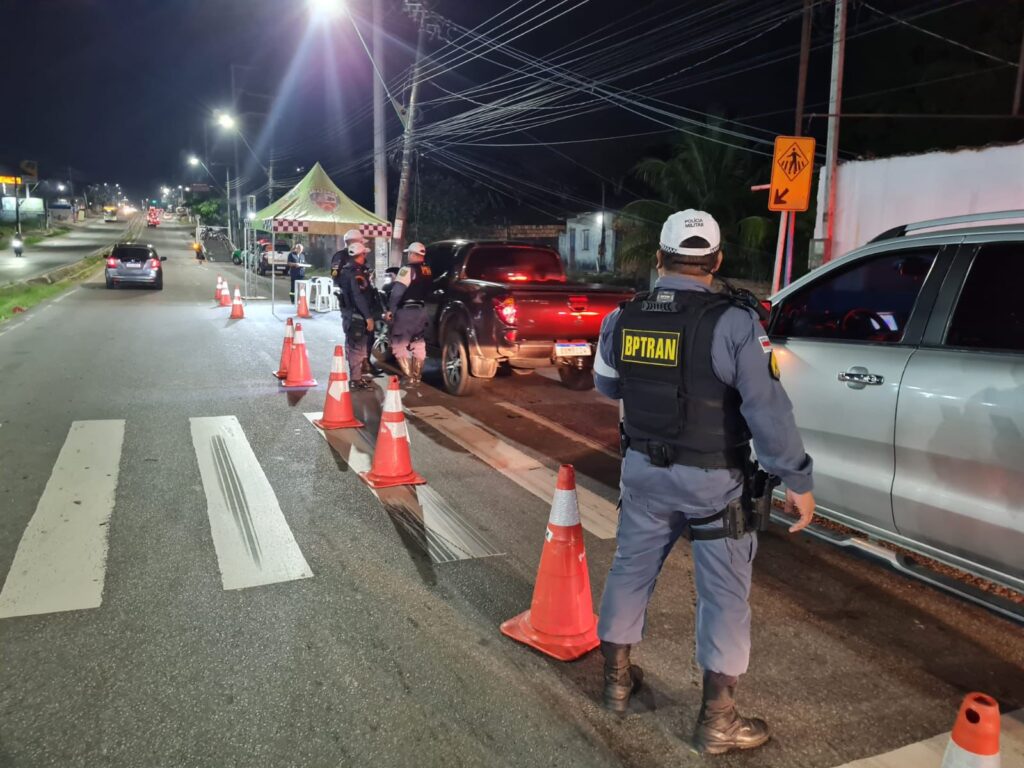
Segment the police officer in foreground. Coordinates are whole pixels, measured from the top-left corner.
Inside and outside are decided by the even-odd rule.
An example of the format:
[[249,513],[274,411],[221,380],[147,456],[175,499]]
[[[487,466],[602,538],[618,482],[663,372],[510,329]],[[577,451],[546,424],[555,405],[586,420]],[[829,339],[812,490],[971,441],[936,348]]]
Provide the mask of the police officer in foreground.
[[[722,263],[720,230],[707,212],[688,210],[670,215],[661,232],[657,263],[659,277],[652,292],[639,295],[609,315],[602,326],[594,368],[596,385],[605,396],[623,400],[623,462],[621,474],[621,507],[616,551],[603,593],[598,630],[604,659],[604,706],[616,712],[626,712],[630,696],[642,686],[642,670],[630,663],[630,648],[643,637],[647,605],[663,563],[680,535],[691,540],[696,586],[696,658],[703,671],[703,697],[693,737],[694,749],[708,755],[758,747],[771,738],[765,721],[738,715],[734,699],[739,676],[747,671],[750,647],[749,591],[758,530],[767,527],[772,483],[766,471],[786,484],[786,509],[799,513],[799,521],[788,530],[795,532],[809,524],[813,516],[812,461],[804,450],[771,346],[759,323],[755,299],[749,293],[718,289],[713,276]],[[751,438],[762,470],[754,474],[749,447]]]
[[425,264],[426,248],[421,242],[413,242],[405,250],[408,262],[398,273],[391,286],[386,319],[393,323],[391,331],[391,348],[409,387],[416,387],[421,383],[426,351],[424,336],[428,323],[428,318],[424,305],[432,285],[432,274],[429,266]]
[[367,355],[367,338],[371,335],[375,326],[370,293],[374,290],[366,263],[368,249],[364,243],[356,242],[348,247],[348,261],[341,270],[340,283],[341,294],[340,301],[345,337],[346,355],[349,365],[349,378],[353,388],[368,388],[373,385],[362,380],[362,367]]
[[364,235],[357,229],[352,229],[345,232],[343,236],[344,244],[343,248],[335,252],[332,257],[330,264],[330,273],[335,286],[335,291],[336,295],[340,295],[340,285],[341,271],[348,260],[348,248],[355,243],[365,243]]

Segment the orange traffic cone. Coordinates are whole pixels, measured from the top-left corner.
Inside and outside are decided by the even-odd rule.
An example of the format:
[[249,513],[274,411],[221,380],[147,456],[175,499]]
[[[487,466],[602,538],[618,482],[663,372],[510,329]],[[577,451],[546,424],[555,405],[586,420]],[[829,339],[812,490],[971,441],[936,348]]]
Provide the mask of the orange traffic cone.
[[296,324],[294,330],[294,337],[286,377],[282,384],[283,388],[308,388],[317,386],[316,380],[312,377],[301,324]]
[[563,464],[560,468],[530,609],[502,624],[500,629],[503,634],[562,661],[569,661],[579,658],[599,645],[582,529],[578,509],[574,468]]
[[360,474],[372,488],[382,488],[403,485],[411,485],[427,483],[425,479],[414,471],[411,464],[408,429],[402,408],[400,391],[397,377],[391,375],[385,398],[380,427],[374,452],[371,471]]
[[299,291],[297,307],[297,317],[305,319],[312,317],[309,311],[307,299],[305,293],[304,286],[300,285],[298,289]]
[[232,308],[229,319],[244,319],[244,310],[240,293],[240,289],[236,287],[232,304]]
[[1000,762],[999,737],[1000,731],[1000,717],[998,703],[991,697],[983,693],[974,692],[967,695],[962,702],[940,768],[999,768]]
[[220,306],[226,307],[232,305],[232,298],[228,284],[225,280],[222,285],[222,290],[220,296]]
[[286,322],[285,334],[283,342],[278,371],[272,374],[279,379],[285,379],[288,371],[294,336],[294,327],[292,318],[288,318]]
[[217,280],[214,297],[216,303],[220,303],[221,294],[223,283],[222,277],[218,275]]
[[325,430],[364,427],[363,423],[357,420],[354,415],[349,386],[346,363],[342,346],[338,344],[335,348],[322,417],[318,420],[314,420],[314,425]]

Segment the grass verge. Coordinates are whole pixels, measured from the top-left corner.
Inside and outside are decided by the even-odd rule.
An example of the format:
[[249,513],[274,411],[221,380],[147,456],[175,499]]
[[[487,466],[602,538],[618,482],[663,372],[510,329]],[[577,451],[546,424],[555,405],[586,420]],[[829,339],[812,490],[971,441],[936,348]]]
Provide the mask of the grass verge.
[[76,274],[66,279],[51,283],[40,282],[24,283],[0,287],[0,325],[16,315],[14,311],[16,307],[27,310],[33,306],[64,291],[89,276],[100,263],[102,258],[97,256],[85,259],[82,269]]

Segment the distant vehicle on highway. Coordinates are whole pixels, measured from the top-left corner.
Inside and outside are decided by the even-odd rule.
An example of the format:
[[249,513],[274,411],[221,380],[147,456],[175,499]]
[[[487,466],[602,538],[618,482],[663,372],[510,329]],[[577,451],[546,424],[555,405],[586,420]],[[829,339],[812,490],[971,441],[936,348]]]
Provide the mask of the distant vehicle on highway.
[[870,538],[887,541],[1024,593],[1024,307],[1019,294],[1024,281],[1024,211],[961,216],[901,226],[795,282],[772,298],[768,330],[807,450],[814,460],[815,494],[821,515],[861,531]]
[[156,208],[150,207],[147,213],[147,227],[158,227],[160,223],[160,218],[159,213]]
[[111,206],[104,208],[103,219],[105,223],[118,222],[117,208]]
[[593,355],[603,317],[634,293],[620,288],[568,283],[559,253],[551,249],[516,242],[448,240],[427,246],[426,263],[432,273],[433,287],[425,306],[431,321],[426,333],[427,344],[440,350],[443,385],[451,395],[468,395],[479,381],[494,377],[500,366],[523,375],[545,367],[555,367],[564,386],[576,390],[593,388]]
[[125,284],[148,285],[159,291],[163,288],[163,274],[162,263],[167,258],[159,256],[152,245],[130,241],[116,244],[106,259],[105,270],[106,288],[113,288]]

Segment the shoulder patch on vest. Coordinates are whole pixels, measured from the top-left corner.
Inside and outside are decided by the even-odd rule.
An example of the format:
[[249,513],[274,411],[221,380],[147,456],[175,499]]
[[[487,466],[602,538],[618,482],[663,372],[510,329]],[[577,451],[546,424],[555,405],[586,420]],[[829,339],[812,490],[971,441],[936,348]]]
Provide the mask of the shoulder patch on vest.
[[675,332],[644,330],[639,330],[624,328],[622,332],[621,362],[668,367],[675,367],[679,365],[680,359],[680,332]]
[[772,353],[772,346],[770,341],[768,337],[763,335],[758,337],[758,341],[764,353],[767,354]]

